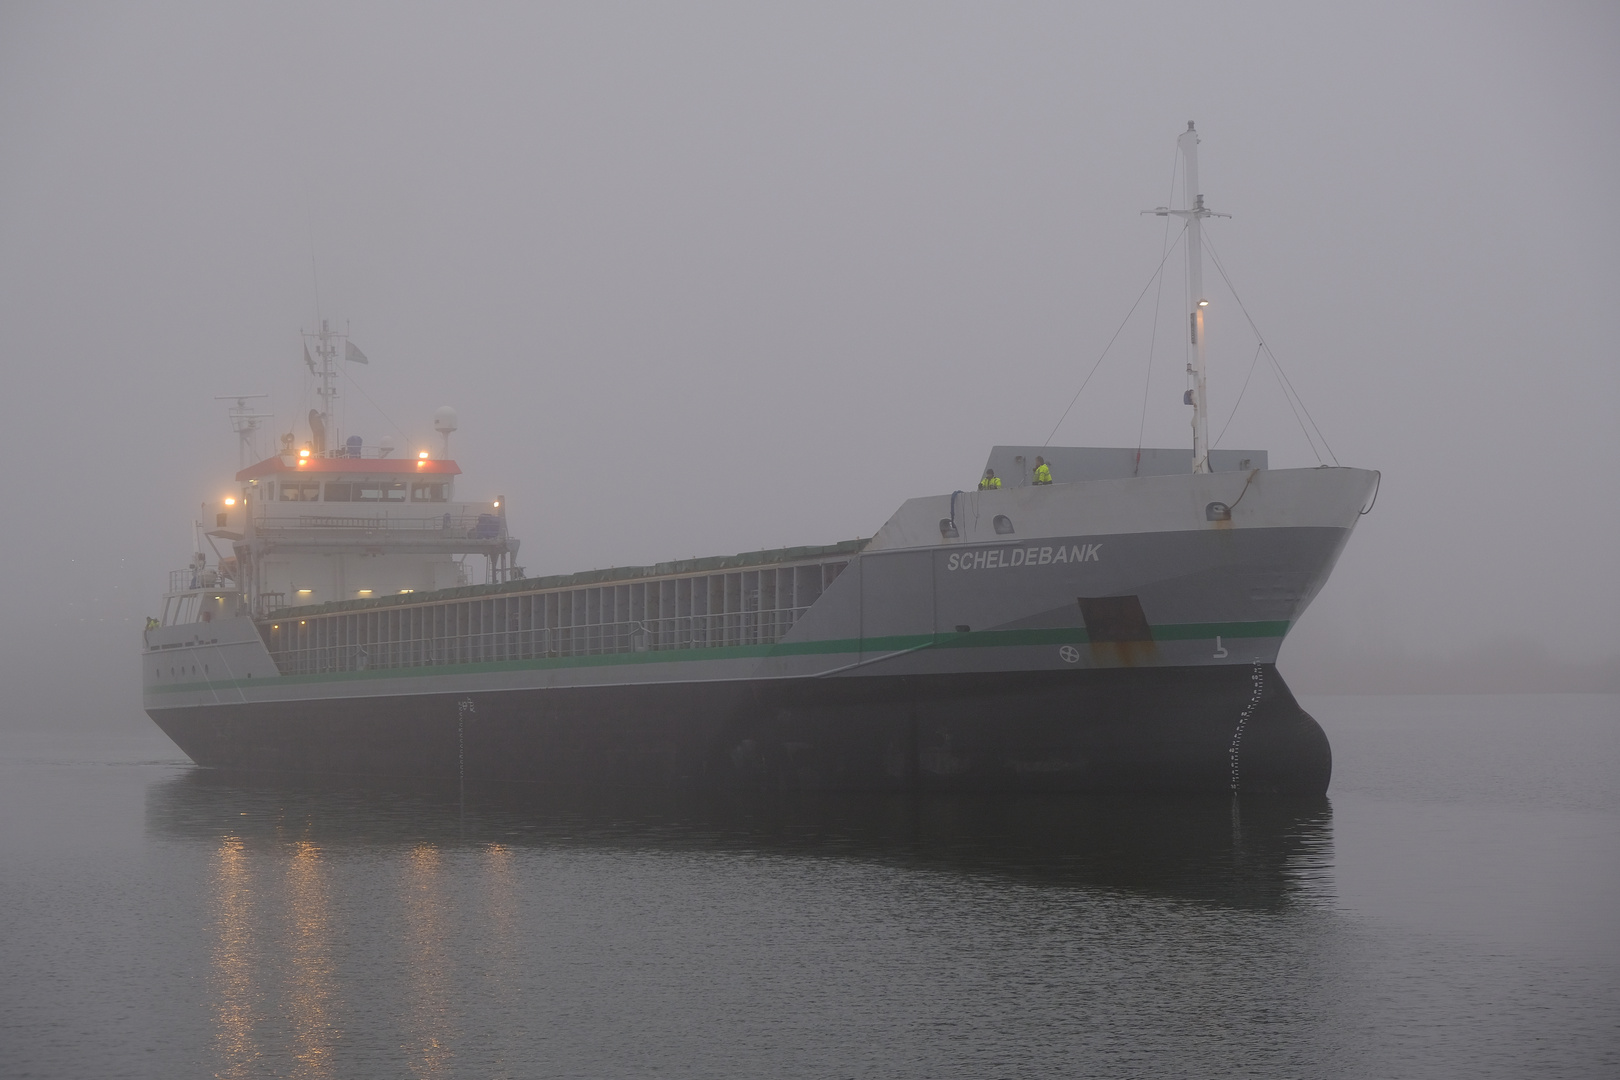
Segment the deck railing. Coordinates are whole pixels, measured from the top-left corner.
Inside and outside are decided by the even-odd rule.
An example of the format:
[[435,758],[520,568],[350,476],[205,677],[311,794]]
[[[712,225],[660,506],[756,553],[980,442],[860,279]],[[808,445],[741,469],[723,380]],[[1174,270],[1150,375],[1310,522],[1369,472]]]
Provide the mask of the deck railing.
[[[504,523],[499,516],[488,512],[446,512],[435,515],[395,515],[362,512],[352,513],[297,513],[277,512],[266,509],[254,518],[254,527],[260,534],[291,530],[357,530],[377,532],[409,532],[417,535],[437,533],[460,538],[495,539],[504,535]],[[278,508],[297,504],[269,504]]]
[[172,594],[195,590],[222,589],[235,592],[235,586],[227,575],[222,574],[216,567],[204,567],[169,571],[167,593]]
[[331,673],[377,669],[766,645],[783,640],[850,562],[845,558],[727,568],[704,572],[381,605],[333,611],[292,612],[260,622],[260,631],[279,670],[288,675]]
[[[430,626],[426,632],[389,633],[386,624],[370,628],[341,625],[338,619],[288,620],[272,623],[265,637],[280,672],[290,675],[615,654],[647,653],[732,646],[773,644],[785,636],[808,607],[762,610],[608,622],[590,622],[558,627],[512,628],[471,632],[447,632]],[[340,618],[353,623],[364,616],[358,614]]]

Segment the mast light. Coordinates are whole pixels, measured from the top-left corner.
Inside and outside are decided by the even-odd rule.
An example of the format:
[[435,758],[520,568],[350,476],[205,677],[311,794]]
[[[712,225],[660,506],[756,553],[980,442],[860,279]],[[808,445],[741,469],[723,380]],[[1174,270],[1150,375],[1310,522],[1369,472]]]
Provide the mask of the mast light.
[[418,456],[419,460],[427,460],[431,457],[429,451],[424,450],[419,452]]
[[226,497],[224,500],[224,504],[227,506],[234,506],[236,501],[234,497]]
[[1209,305],[1209,301],[1206,299],[1200,299],[1197,303],[1197,307],[1205,307]]

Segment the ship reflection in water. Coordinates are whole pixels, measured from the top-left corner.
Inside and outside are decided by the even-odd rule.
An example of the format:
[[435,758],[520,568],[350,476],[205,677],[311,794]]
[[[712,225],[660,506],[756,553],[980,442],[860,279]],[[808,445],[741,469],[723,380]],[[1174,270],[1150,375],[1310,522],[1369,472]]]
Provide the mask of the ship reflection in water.
[[211,995],[217,1075],[337,1076],[376,1072],[421,1076],[572,1072],[744,1072],[796,1057],[863,1071],[914,1073],[992,1063],[1046,1066],[1161,1051],[1168,1018],[1208,1017],[1203,1039],[1252,1056],[1268,1025],[1286,1016],[1292,1039],[1324,1022],[1323,923],[1330,903],[1331,815],[1327,802],[932,798],[778,795],[695,800],[662,796],[561,797],[520,789],[468,792],[280,784],[194,769],[151,785],[146,799],[149,834],[211,852]]

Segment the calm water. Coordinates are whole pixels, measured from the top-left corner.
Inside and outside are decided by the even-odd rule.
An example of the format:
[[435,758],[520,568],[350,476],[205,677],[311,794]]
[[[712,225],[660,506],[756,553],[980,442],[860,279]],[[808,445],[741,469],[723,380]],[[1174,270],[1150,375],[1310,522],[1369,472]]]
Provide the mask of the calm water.
[[1308,699],[1336,747],[1331,799],[1305,804],[1046,799],[1013,801],[793,798],[685,801],[623,796],[591,806],[500,792],[380,790],[268,785],[194,770],[159,734],[125,739],[10,734],[0,747],[0,1076],[96,1076],[1108,1076],[1443,1077],[1620,1075],[1620,697],[1541,697]]

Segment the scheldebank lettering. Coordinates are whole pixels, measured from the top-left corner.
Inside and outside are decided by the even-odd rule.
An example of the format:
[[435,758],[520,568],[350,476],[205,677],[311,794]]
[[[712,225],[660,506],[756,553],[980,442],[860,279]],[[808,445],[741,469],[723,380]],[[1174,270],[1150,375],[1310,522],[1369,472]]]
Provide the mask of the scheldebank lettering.
[[1076,563],[1100,560],[1099,552],[1101,544],[1049,547],[1029,547],[985,549],[974,552],[952,553],[947,563],[947,570],[974,570],[1058,563]]

